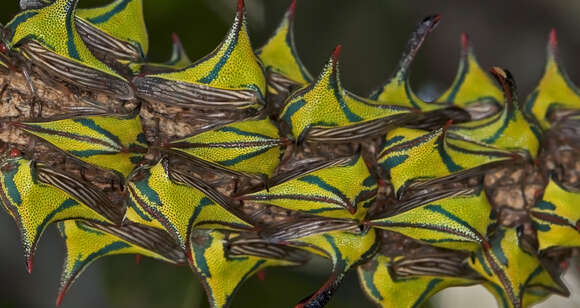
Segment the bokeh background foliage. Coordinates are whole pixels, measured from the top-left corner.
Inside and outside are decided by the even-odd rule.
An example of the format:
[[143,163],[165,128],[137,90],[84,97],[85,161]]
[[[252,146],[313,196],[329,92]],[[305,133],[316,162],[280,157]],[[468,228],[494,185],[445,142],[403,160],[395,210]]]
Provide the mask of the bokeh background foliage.
[[[576,58],[580,45],[579,1],[557,0],[506,1],[502,0],[475,1],[373,0],[358,1],[336,0],[299,0],[295,32],[300,56],[314,76],[318,73],[333,48],[339,43],[344,44],[341,59],[342,78],[345,87],[364,96],[390,76],[415,24],[426,15],[437,13],[442,15],[442,23],[425,43],[412,67],[412,83],[417,92],[426,99],[438,96],[452,81],[456,71],[459,51],[459,34],[464,31],[470,35],[480,62],[485,68],[495,65],[510,69],[518,82],[523,98],[535,85],[543,69],[547,37],[550,28],[556,27],[561,44],[561,53],[572,81],[580,81],[580,62]],[[137,265],[133,256],[118,256],[99,260],[87,270],[69,292],[62,306],[66,307],[208,307],[201,286],[190,270],[145,259]],[[170,32],[178,32],[191,59],[195,60],[211,51],[221,41],[234,16],[235,0],[143,0],[151,42],[149,60],[163,61],[170,55]],[[0,219],[0,308],[25,307],[53,307],[63,258],[64,246],[53,225],[40,244],[33,275],[26,274],[17,232],[9,216],[1,214]],[[308,267],[297,269],[268,269],[265,281],[253,277],[243,286],[234,302],[233,307],[289,307],[325,281],[329,268],[322,260],[316,259]],[[259,47],[274,30],[290,0],[246,0],[254,47]],[[328,307],[367,307],[371,305],[360,290],[355,273],[351,273]],[[3,0],[0,6],[0,22],[5,23],[18,11],[18,0]],[[80,7],[100,6],[110,0],[80,0]]]

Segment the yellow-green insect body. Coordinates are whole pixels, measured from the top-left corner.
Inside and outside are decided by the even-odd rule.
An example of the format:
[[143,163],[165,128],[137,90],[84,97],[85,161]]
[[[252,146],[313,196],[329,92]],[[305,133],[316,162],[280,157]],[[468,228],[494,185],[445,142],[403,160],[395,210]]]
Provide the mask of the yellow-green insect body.
[[74,15],[78,0],[56,0],[52,3],[40,9],[25,10],[12,19],[6,26],[11,34],[5,43],[9,49],[19,52],[31,61],[37,64],[50,73],[73,84],[89,89],[100,91],[104,93],[127,99],[133,97],[133,91],[127,80],[121,76],[95,57],[85,44],[77,30]]
[[476,280],[466,278],[450,276],[442,274],[434,274],[422,276],[414,276],[401,278],[394,276],[392,272],[389,268],[393,261],[401,259],[402,257],[393,258],[381,255],[377,255],[369,264],[361,266],[357,268],[360,283],[365,293],[369,299],[381,307],[388,308],[410,308],[419,307],[426,302],[432,296],[438,292],[448,287],[465,286],[476,284]]
[[576,247],[580,246],[580,192],[570,191],[564,187],[553,178],[546,186],[542,200],[539,200],[531,211],[531,218],[533,219],[538,238],[540,251],[555,246],[562,247]]
[[147,142],[137,111],[127,115],[109,115],[77,116],[60,120],[37,122],[16,123],[22,129],[48,142],[71,156],[84,162],[108,170],[112,170],[126,178],[129,174],[142,159],[147,150]]
[[489,164],[512,159],[514,155],[507,151],[476,142],[454,138],[443,128],[430,132],[407,128],[396,128],[387,134],[385,144],[379,155],[378,163],[386,171],[398,195],[401,196],[409,184],[419,181],[425,181],[442,178],[456,174],[474,172],[474,168],[480,168]]
[[170,57],[167,61],[162,63],[142,62],[132,62],[128,64],[129,68],[130,68],[134,75],[144,74],[148,74],[174,71],[182,69],[188,66],[192,63],[187,54],[179,38],[176,33],[172,33],[172,52]]
[[345,219],[361,219],[366,215],[368,208],[374,201],[377,188],[376,181],[369,171],[362,157],[359,155],[347,160],[340,164],[305,173],[295,178],[273,186],[268,189],[242,196],[240,199],[258,203],[275,205],[282,208],[322,217]]
[[[495,234],[489,241],[489,245],[485,245],[474,256],[468,264],[490,283],[484,285],[495,295],[498,300],[498,305],[502,307],[523,307],[523,300],[525,288],[535,276],[545,270],[537,257],[524,250],[520,247],[519,238],[516,229],[498,228]],[[555,286],[559,285],[550,276],[551,285]]]
[[453,105],[464,108],[468,107],[473,104],[483,102],[495,105],[499,109],[503,104],[503,94],[486,72],[482,69],[477,60],[473,51],[473,48],[469,42],[466,34],[464,33],[461,38],[462,42],[461,56],[458,71],[452,86],[441,95],[436,101],[452,103]]
[[282,20],[280,24],[264,46],[255,52],[270,74],[275,74],[280,76],[270,76],[268,81],[270,82],[269,89],[271,93],[276,94],[284,88],[278,88],[286,85],[278,85],[280,78],[289,79],[284,83],[288,83],[302,86],[312,82],[312,77],[303,64],[298,56],[294,41],[294,33],[293,28],[296,1],[294,0]]
[[474,140],[495,146],[503,149],[507,149],[515,151],[522,151],[528,154],[531,158],[535,158],[538,153],[540,145],[538,133],[535,128],[524,116],[517,101],[515,85],[511,76],[508,72],[498,68],[493,68],[492,72],[502,85],[504,89],[505,103],[502,111],[493,116],[479,120],[450,126],[450,131],[467,139]]
[[555,30],[552,30],[547,48],[547,61],[544,69],[544,73],[536,89],[530,94],[524,107],[527,114],[533,116],[543,130],[547,130],[551,125],[549,118],[552,112],[561,109],[580,109],[580,91],[577,86],[573,84],[564,68],[558,55],[558,44]]
[[54,222],[71,219],[84,219],[108,223],[112,223],[112,221],[85,203],[59,188],[39,181],[38,176],[38,170],[34,162],[19,158],[5,162],[1,167],[0,174],[0,197],[5,208],[9,210],[19,229],[29,272],[32,270],[32,263],[35,250],[39,239],[48,225]]
[[403,54],[395,73],[385,84],[370,95],[370,99],[382,104],[395,105],[418,109],[424,111],[429,111],[439,109],[448,105],[446,104],[428,103],[419,98],[413,91],[410,84],[410,67],[417,53],[423,42],[430,32],[433,31],[438,24],[440,18],[437,14],[426,18],[419,24],[408,43],[407,49]]
[[135,61],[142,60],[147,56],[149,45],[148,36],[143,13],[143,0],[116,0],[111,3],[102,7],[76,10],[77,22],[79,29],[85,41],[92,49],[107,53],[120,60],[128,60]]
[[163,159],[152,167],[144,169],[145,176],[141,179],[132,179],[128,184],[131,201],[138,206],[140,210],[145,211],[149,217],[153,218],[159,222],[167,232],[173,236],[184,250],[188,250],[190,235],[194,228],[236,230],[248,230],[254,228],[251,224],[245,221],[240,214],[223,202],[219,204],[214,200],[219,193],[210,192],[211,188],[207,187],[194,187],[178,182],[173,179],[178,176],[175,172],[171,178],[167,159]]
[[136,77],[133,81],[139,94],[146,98],[162,101],[168,103],[194,107],[212,107],[226,109],[262,109],[266,88],[266,82],[263,70],[252,49],[247,29],[245,11],[242,0],[238,5],[238,12],[233,25],[223,42],[212,53],[181,70],[174,72],[155,74]]
[[[410,112],[408,108],[397,106],[381,105],[369,100],[361,98],[343,89],[339,80],[338,63],[339,47],[333,51],[333,55],[315,82],[295,92],[288,98],[280,118],[289,128],[294,139],[298,141],[307,140],[312,142],[346,140],[351,140],[380,134],[385,132],[387,124]],[[375,129],[370,128],[377,126],[377,122],[386,124]],[[364,134],[357,133],[357,129],[366,131]]]
[[301,307],[309,307],[307,305],[315,302],[324,304],[330,299],[329,296],[339,287],[344,276],[353,266],[366,260],[372,256],[378,249],[377,235],[374,229],[362,231],[358,230],[336,230],[323,233],[316,233],[302,237],[286,241],[288,245],[303,249],[310,252],[329,259],[332,265],[332,273],[330,277],[321,288],[309,297],[302,300],[299,305]]
[[192,236],[192,242],[191,249],[189,253],[192,268],[199,277],[206,291],[211,308],[217,308],[228,307],[231,303],[233,296],[244,281],[263,268],[274,266],[292,266],[301,264],[295,261],[256,255],[237,255],[232,253],[229,247],[228,235],[218,231],[196,230]]
[[431,245],[450,249],[472,251],[478,250],[486,239],[487,228],[495,221],[492,214],[492,208],[483,190],[481,188],[477,193],[468,195],[461,195],[449,197],[427,203],[384,218],[373,219],[369,222],[371,226],[400,233],[404,235],[424,242]]
[[101,258],[108,256],[126,254],[136,254],[145,256],[171,263],[175,263],[174,261],[154,251],[139,246],[122,238],[95,228],[77,220],[67,220],[58,224],[61,235],[65,240],[66,253],[64,266],[61,276],[59,294],[57,301],[57,306],[61,302],[66,292],[75,281],[90,264]]
[[201,161],[209,162],[214,167],[244,174],[256,174],[265,178],[271,177],[280,162],[281,157],[283,153],[282,148],[283,143],[281,139],[277,127],[266,117],[265,119],[253,119],[231,123],[171,142],[168,146],[173,151]]

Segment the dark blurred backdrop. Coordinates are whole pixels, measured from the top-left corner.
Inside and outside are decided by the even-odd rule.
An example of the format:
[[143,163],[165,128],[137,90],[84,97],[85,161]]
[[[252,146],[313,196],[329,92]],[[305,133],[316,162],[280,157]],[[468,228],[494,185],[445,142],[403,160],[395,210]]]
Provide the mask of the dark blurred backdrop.
[[[553,27],[558,30],[562,56],[572,80],[580,81],[580,61],[575,60],[580,46],[579,23],[580,1],[558,0],[507,1],[503,0],[471,1],[368,0],[364,1],[330,0],[298,0],[295,31],[299,54],[313,75],[317,75],[336,44],[343,44],[341,63],[343,85],[355,93],[365,96],[390,76],[417,22],[427,15],[437,13],[443,15],[439,27],[426,41],[412,67],[412,82],[416,91],[426,98],[434,98],[451,84],[457,68],[460,32],[469,33],[480,62],[484,67],[501,66],[512,71],[520,87],[522,98],[531,91],[542,73],[549,30]],[[80,278],[70,291],[61,307],[69,307],[206,307],[205,297],[199,284],[187,268],[179,268],[147,260],[136,266],[133,256],[120,256],[97,261]],[[233,19],[235,0],[145,0],[145,10],[151,43],[150,60],[164,61],[170,53],[170,33],[178,32],[191,59],[195,60],[213,50],[222,39]],[[26,274],[22,252],[15,226],[8,215],[0,214],[0,307],[54,307],[64,247],[52,226],[40,242],[33,275]],[[253,278],[241,289],[233,307],[288,307],[322,284],[328,274],[328,267],[320,259],[311,266],[298,270],[276,269],[267,271],[266,282]],[[277,24],[291,0],[247,0],[251,34],[255,47],[260,47]],[[355,275],[351,274],[329,307],[371,307],[359,289]],[[0,7],[0,23],[6,23],[18,10],[18,0],[2,0]],[[110,0],[80,0],[81,8],[106,4]]]

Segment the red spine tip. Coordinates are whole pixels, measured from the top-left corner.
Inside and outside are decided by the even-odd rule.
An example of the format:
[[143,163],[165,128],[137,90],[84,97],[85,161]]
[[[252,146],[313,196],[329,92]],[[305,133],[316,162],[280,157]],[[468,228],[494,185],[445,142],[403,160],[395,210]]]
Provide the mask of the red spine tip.
[[290,20],[291,19],[293,19],[295,15],[296,7],[296,0],[292,0],[291,4],[288,10]]
[[15,158],[21,156],[21,154],[20,150],[16,149],[17,148],[12,148],[9,153],[9,155],[11,158]]
[[337,45],[333,51],[332,56],[332,57],[335,62],[337,61],[339,57],[341,52],[342,46],[340,43],[339,45]]
[[56,306],[60,306],[61,305],[65,295],[65,291],[63,290],[59,292],[56,300]]
[[444,132],[445,130],[446,132],[453,123],[453,120],[451,119],[447,121],[443,128]]
[[257,274],[257,278],[261,281],[265,281],[266,277],[266,273],[265,270],[259,270]]
[[467,33],[466,32],[462,32],[461,35],[461,41],[462,49],[466,50],[469,49],[469,37]]
[[186,254],[187,259],[190,264],[193,264],[193,255],[192,257],[191,247],[187,247]]
[[440,21],[441,17],[441,15],[437,14],[433,16],[433,21],[434,23],[438,23]]
[[142,259],[142,255],[138,254],[135,256],[135,262],[138,266],[140,264]]
[[237,5],[237,11],[238,15],[239,15],[243,14],[244,8],[245,7],[244,0],[238,0]]
[[180,42],[179,36],[176,34],[178,33],[172,32],[171,36],[172,40],[173,43],[175,44],[179,44]]
[[549,39],[549,41],[551,49],[555,51],[557,48],[558,44],[557,33],[555,29],[556,28],[552,28],[550,32]]
[[26,261],[27,272],[30,274],[31,274],[34,266],[33,257],[31,256],[32,257],[28,257]]

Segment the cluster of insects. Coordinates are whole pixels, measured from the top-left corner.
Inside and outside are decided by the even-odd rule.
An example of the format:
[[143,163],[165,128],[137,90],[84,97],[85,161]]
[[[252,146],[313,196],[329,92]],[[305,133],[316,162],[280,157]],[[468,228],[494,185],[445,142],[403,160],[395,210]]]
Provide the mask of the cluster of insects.
[[[350,270],[357,271],[364,294],[381,307],[417,307],[443,288],[481,284],[495,296],[500,307],[528,307],[554,294],[567,295],[569,291],[560,279],[566,263],[580,245],[580,170],[576,159],[580,150],[580,92],[569,80],[558,59],[556,33],[550,33],[547,63],[541,82],[524,103],[518,97],[514,79],[507,70],[493,67],[489,76],[477,62],[467,36],[462,34],[459,72],[451,87],[438,99],[427,103],[414,94],[408,81],[411,63],[424,40],[440,21],[437,15],[420,21],[392,78],[366,99],[342,88],[339,72],[340,45],[333,52],[318,77],[313,78],[297,56],[292,29],[296,5],[294,0],[272,37],[260,49],[253,49],[249,38],[243,0],[239,0],[233,25],[219,46],[204,58],[191,62],[175,35],[172,58],[163,64],[147,62],[148,42],[141,0],[116,0],[103,8],[77,9],[77,0],[20,0],[22,11],[1,28],[0,65],[4,85],[0,103],[6,111],[18,104],[20,113],[0,115],[0,145],[4,153],[0,162],[0,202],[20,230],[28,272],[32,270],[35,250],[43,231],[55,222],[66,244],[66,257],[57,304],[86,267],[101,257],[122,254],[136,254],[175,264],[187,264],[203,283],[211,307],[228,307],[243,281],[269,266],[301,266],[314,254],[330,260],[331,272],[323,286],[298,302],[297,307],[324,307]],[[16,78],[23,78],[28,95],[20,104],[6,98],[6,92]],[[60,107],[47,99],[44,87],[55,88],[75,104]],[[507,187],[522,198],[504,201],[502,192]]]

